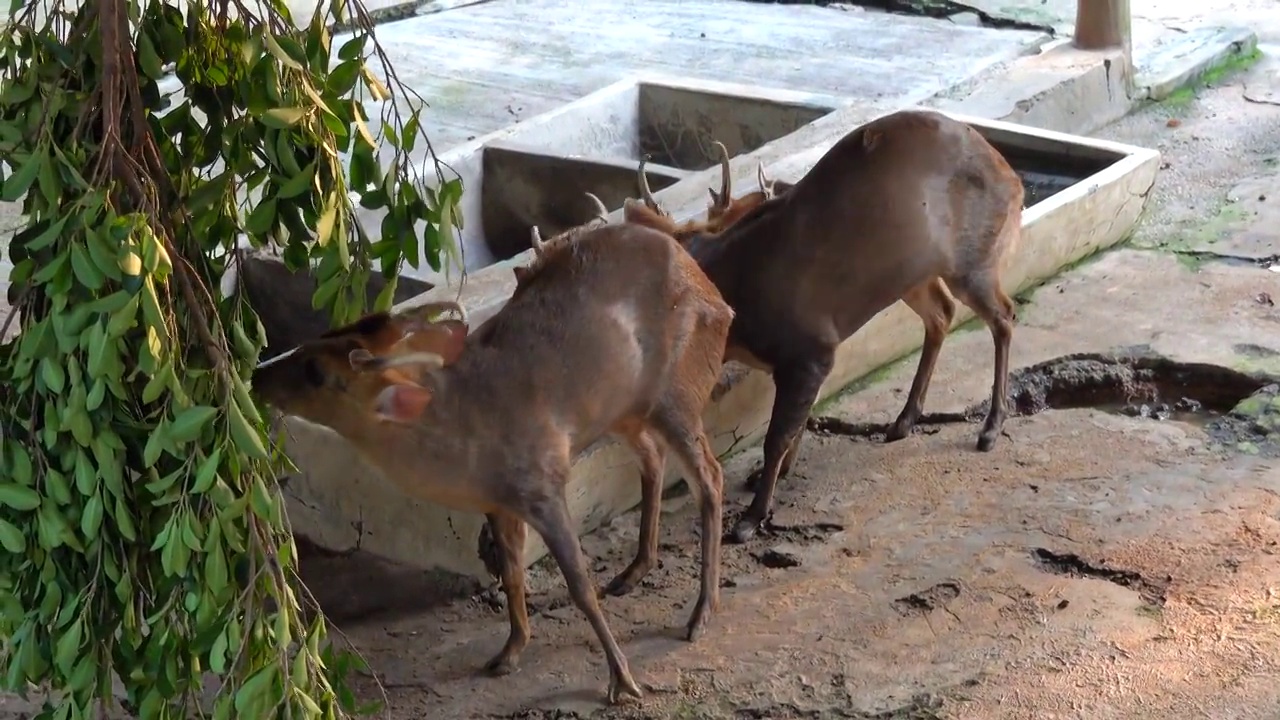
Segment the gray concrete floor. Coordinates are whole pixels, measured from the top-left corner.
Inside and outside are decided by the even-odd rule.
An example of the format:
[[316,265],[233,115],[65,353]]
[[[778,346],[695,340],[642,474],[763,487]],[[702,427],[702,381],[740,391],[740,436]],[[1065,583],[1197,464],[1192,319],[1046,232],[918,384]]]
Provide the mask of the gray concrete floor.
[[893,105],[918,102],[993,65],[1033,49],[1043,36],[1029,31],[1002,31],[878,13],[847,12],[813,6],[747,3],[734,0],[655,0],[639,3],[622,0],[505,0],[384,24],[377,33],[403,81],[423,95],[432,107],[424,124],[437,148],[443,149],[551,109],[632,74],[654,72],[847,96]]

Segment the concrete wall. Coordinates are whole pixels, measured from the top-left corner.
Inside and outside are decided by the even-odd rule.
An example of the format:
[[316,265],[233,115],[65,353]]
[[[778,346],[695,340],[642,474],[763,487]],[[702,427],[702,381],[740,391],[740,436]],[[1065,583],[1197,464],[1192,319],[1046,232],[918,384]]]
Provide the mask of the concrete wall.
[[[330,431],[291,418],[289,452],[304,473],[289,484],[294,530],[329,548],[357,547],[415,566],[485,576],[475,548],[483,518],[404,498]],[[1114,164],[1024,212],[1024,238],[1005,275],[1006,289],[1012,293],[1050,277],[1062,267],[1124,238],[1140,215],[1157,171],[1160,156],[1154,151],[963,116],[996,141],[1035,150],[1110,158]],[[587,531],[634,506],[639,500],[638,465],[627,447],[606,439],[590,448],[575,462],[567,499],[581,530]],[[768,375],[730,364],[704,419],[717,453],[757,442],[765,428],[774,392]],[[835,367],[821,393],[824,399],[878,366],[916,349],[923,335],[918,319],[900,302],[881,313],[841,347]],[[826,116],[799,131],[810,135],[807,148],[778,158],[769,167],[770,175],[796,182],[837,139],[880,112],[851,107]],[[477,325],[501,309],[515,284],[510,268],[529,261],[531,251],[468,275],[460,297]],[[656,194],[679,217],[691,216],[705,209],[706,188],[719,184],[719,170],[714,168],[698,172]],[[398,307],[404,309],[427,301],[458,297],[458,286],[441,287]],[[740,156],[731,163],[736,181],[748,184],[755,167],[754,158]],[[525,560],[531,562],[546,552],[539,538],[531,536]],[[971,317],[964,307],[956,323]],[[677,478],[673,467],[667,483]]]

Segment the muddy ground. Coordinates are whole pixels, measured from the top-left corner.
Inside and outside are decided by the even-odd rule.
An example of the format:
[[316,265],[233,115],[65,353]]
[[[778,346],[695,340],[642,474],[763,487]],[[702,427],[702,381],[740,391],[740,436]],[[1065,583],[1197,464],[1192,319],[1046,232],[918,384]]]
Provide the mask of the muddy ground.
[[[879,374],[863,388],[817,409],[793,475],[781,483],[773,532],[745,546],[725,546],[722,609],[695,645],[678,639],[696,592],[695,514],[686,494],[668,498],[663,517],[662,563],[631,596],[605,600],[606,615],[647,695],[644,705],[617,710],[601,707],[607,672],[592,631],[569,602],[558,573],[542,562],[531,571],[533,639],[517,675],[493,680],[476,673],[506,637],[502,595],[491,590],[450,602],[415,574],[389,573],[370,560],[313,560],[308,567],[343,629],[382,680],[391,718],[1168,718],[1274,718],[1280,715],[1280,465],[1274,388],[1265,389],[1231,415],[1232,406],[1280,375],[1280,274],[1270,268],[1280,250],[1280,107],[1254,101],[1280,84],[1271,61],[1201,92],[1198,99],[1151,107],[1098,134],[1162,149],[1166,165],[1132,245],[1101,255],[1034,291],[1021,305],[1012,359],[1021,374],[1019,406],[1037,413],[1013,418],[993,453],[974,452],[978,425],[949,418],[985,401],[990,385],[992,342],[983,328],[954,333],[945,347],[927,405],[943,421],[887,446],[865,424],[891,421],[906,397],[914,356]],[[623,568],[636,547],[637,518],[631,514],[583,540],[600,582]],[[742,480],[760,460],[756,449],[726,462],[730,514],[743,506]],[[367,676],[356,685],[371,698],[380,692]]]

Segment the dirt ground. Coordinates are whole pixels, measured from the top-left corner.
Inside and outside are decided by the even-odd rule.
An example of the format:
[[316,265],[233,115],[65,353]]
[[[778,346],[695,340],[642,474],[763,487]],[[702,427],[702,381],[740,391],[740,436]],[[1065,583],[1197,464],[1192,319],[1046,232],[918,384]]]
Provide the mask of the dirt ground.
[[[696,594],[696,519],[687,494],[668,498],[663,517],[662,563],[631,596],[604,601],[609,621],[647,695],[642,706],[603,708],[607,670],[593,633],[569,600],[558,573],[542,562],[531,571],[533,640],[516,675],[494,680],[476,672],[506,638],[502,595],[489,589],[466,600],[435,604],[421,577],[387,574],[373,564],[344,570],[358,582],[325,582],[331,610],[386,687],[389,717],[514,718],[1274,718],[1280,715],[1280,454],[1274,440],[1275,417],[1226,423],[1220,414],[1261,384],[1235,372],[1280,379],[1280,273],[1268,268],[1280,251],[1280,107],[1244,99],[1280,86],[1270,60],[1186,102],[1151,107],[1098,134],[1162,149],[1166,165],[1132,245],[1103,255],[1038,288],[1021,306],[1012,362],[1020,368],[1078,353],[1156,356],[1171,361],[1126,385],[1049,393],[1054,409],[1012,419],[993,453],[974,452],[977,424],[951,423],[922,427],[912,438],[887,446],[850,424],[891,421],[903,402],[916,359],[906,358],[862,389],[814,411],[833,432],[809,432],[792,476],[781,482],[774,531],[744,546],[724,547],[722,606],[709,631],[692,645],[678,637]],[[960,412],[989,394],[992,350],[989,334],[981,329],[953,334],[943,353],[927,406],[933,412]],[[633,513],[583,540],[600,582],[622,569],[635,549],[638,521]],[[756,449],[727,461],[728,513],[738,513],[746,498],[740,483],[760,459]],[[1065,378],[1061,364],[1024,378],[1023,389]],[[376,683],[363,677],[360,692],[377,697]],[[316,562],[307,574],[325,574],[328,564]]]

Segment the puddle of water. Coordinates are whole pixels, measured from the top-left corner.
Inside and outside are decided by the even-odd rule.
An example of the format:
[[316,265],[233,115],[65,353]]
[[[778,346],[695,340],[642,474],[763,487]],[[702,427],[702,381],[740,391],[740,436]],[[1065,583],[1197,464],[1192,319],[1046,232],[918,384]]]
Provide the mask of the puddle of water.
[[1080,180],[1073,176],[1019,169],[1015,168],[1024,188],[1024,208],[1034,205],[1058,193]]
[[1110,414],[1128,417],[1183,423],[1204,429],[1223,416],[1223,412],[1203,407],[1198,401],[1188,398],[1184,398],[1173,403],[1155,401],[1147,402],[1106,403],[1096,406],[1098,410]]

